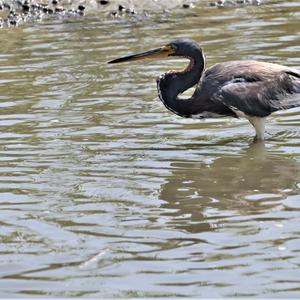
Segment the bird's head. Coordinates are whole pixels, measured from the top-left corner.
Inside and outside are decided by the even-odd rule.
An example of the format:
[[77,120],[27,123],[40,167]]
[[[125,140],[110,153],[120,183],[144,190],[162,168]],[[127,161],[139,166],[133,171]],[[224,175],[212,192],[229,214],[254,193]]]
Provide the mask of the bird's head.
[[161,59],[166,58],[172,56],[181,56],[189,58],[192,58],[200,52],[202,53],[202,50],[199,45],[195,42],[189,39],[178,39],[171,42],[164,46],[143,52],[126,56],[107,62],[111,64],[113,63],[117,63],[133,61],[147,59]]

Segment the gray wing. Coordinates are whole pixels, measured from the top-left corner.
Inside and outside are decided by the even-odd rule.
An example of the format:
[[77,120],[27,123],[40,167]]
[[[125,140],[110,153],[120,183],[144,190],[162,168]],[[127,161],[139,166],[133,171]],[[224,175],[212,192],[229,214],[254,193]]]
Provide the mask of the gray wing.
[[253,61],[232,61],[227,63],[216,64],[207,70],[204,79],[203,85],[208,93],[211,101],[215,103],[221,103],[234,111],[238,110],[248,115],[255,116],[264,117],[279,109],[286,109],[300,105],[300,70],[276,64]]
[[249,78],[235,78],[222,86],[219,90],[212,95],[211,100],[220,102],[230,108],[234,111],[237,110],[251,116],[265,117],[275,111],[300,106],[300,74],[291,72],[282,72],[284,73],[278,74],[271,79],[265,80],[249,80]]

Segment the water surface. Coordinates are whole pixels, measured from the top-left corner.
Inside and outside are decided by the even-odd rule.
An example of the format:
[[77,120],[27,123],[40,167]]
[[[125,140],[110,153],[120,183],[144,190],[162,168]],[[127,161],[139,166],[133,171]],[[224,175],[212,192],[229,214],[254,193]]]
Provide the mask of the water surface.
[[157,99],[155,77],[166,70],[185,66],[183,60],[107,65],[107,61],[121,55],[162,45],[177,37],[190,37],[200,42],[206,54],[208,65],[234,59],[256,59],[300,67],[299,1],[275,1],[262,6],[220,9],[209,8],[205,3],[191,10],[182,10],[140,18],[110,19],[100,13],[76,19],[48,21],[0,31],[0,104],[1,108],[0,131],[0,297],[48,296],[121,297],[185,296],[196,297],[300,297],[300,162],[300,109],[295,109],[274,114],[268,121],[267,128],[271,135],[264,143],[253,143],[254,131],[246,121],[226,118],[203,121],[183,119],[169,113]]

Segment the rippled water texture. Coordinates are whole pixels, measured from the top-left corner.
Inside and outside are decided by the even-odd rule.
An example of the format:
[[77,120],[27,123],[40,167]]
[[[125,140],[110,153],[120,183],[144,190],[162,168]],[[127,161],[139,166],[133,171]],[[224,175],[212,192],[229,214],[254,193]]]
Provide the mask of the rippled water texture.
[[174,38],[189,37],[201,42],[206,54],[208,65],[232,59],[256,59],[300,67],[300,1],[273,2],[264,6],[220,9],[209,8],[205,3],[191,10],[179,10],[169,14],[157,14],[145,19],[110,19],[101,14],[75,19],[48,21],[0,31],[0,102],[1,108],[0,131],[0,297],[41,296],[129,297],[160,296],[225,297],[235,296],[278,297],[300,297],[300,109],[280,112],[270,118],[266,128],[272,135],[263,143],[252,143],[253,130],[245,120],[217,119],[202,121],[181,119],[167,111],[157,98],[155,77],[168,69],[182,67],[185,61],[175,60],[114,65],[106,65],[107,61],[121,55],[162,45]]

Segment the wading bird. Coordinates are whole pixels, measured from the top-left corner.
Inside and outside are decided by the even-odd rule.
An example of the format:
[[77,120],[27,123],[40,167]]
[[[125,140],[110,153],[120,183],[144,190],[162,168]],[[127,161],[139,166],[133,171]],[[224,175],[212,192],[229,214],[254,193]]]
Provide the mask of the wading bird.
[[[205,70],[205,58],[201,47],[194,41],[187,39],[178,39],[162,47],[148,51],[123,57],[111,61],[108,63],[120,63],[148,58],[159,59],[164,57],[177,56],[190,59],[188,66],[182,71],[170,71],[160,76],[157,80],[157,86],[159,98],[168,109],[179,116],[189,118],[210,118],[223,116],[228,116],[237,118],[242,117],[247,118],[256,130],[256,139],[264,139],[265,127],[265,118],[275,111],[300,106],[300,70],[276,64],[254,61],[232,61],[216,64]],[[189,99],[182,99],[177,96],[197,84],[194,94]]]

